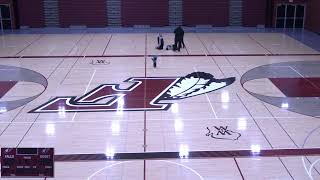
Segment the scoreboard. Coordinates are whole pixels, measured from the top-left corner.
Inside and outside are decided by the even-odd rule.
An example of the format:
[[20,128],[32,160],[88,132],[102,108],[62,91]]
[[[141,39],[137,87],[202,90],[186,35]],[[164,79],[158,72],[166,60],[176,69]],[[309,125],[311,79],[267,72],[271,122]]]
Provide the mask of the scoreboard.
[[1,148],[1,177],[54,177],[54,148]]

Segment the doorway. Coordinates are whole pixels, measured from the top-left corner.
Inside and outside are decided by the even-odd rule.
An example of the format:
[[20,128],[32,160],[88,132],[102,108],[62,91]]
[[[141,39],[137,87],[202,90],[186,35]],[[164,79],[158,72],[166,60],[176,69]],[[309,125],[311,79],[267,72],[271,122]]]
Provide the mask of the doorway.
[[276,8],[276,14],[275,27],[278,28],[304,28],[305,12],[305,4],[278,4]]
[[12,29],[12,21],[11,8],[9,4],[0,4],[0,21],[1,29]]

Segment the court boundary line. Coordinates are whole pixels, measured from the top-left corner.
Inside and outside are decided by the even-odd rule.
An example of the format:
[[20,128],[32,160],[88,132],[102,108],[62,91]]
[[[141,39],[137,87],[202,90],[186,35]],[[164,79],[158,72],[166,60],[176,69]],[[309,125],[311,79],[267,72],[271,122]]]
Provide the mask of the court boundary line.
[[[113,36],[113,34],[111,34],[111,36],[109,38],[105,48],[104,49],[102,53],[102,55],[104,55],[110,43]],[[88,46],[89,46],[89,45],[88,44]]]
[[242,180],[245,180],[244,176],[237,161],[235,157],[233,158],[234,160],[236,165],[239,172],[241,176]]
[[249,34],[247,34],[249,38],[250,39],[259,45],[259,46],[265,50],[267,51],[265,52],[269,52],[265,54],[272,54],[274,53],[270,51],[272,50],[270,50],[263,45],[261,44],[263,43],[261,43]]
[[[144,140],[143,148],[144,152],[147,152],[147,112],[148,111],[144,110],[144,138],[143,136]],[[146,32],[145,37],[145,41],[144,64],[144,73],[145,79],[147,76],[147,57],[148,59],[147,50],[147,46],[148,36]],[[146,180],[147,174],[146,176],[147,171],[146,168],[147,164],[145,159],[143,162],[143,179]],[[146,91],[147,85],[148,84],[144,85],[144,109],[146,106]],[[146,83],[146,80],[145,81]]]
[[[288,137],[294,145],[295,146],[298,148],[300,147],[291,136],[279,120],[281,118],[276,117],[265,103],[261,102],[261,103],[274,119],[279,126],[284,132]],[[302,157],[307,159],[306,160],[310,163],[311,166],[312,162],[307,156]],[[320,173],[316,167],[314,167],[314,168],[318,175],[320,175]]]
[[[205,49],[205,55],[207,58],[209,53],[210,55],[210,51],[209,50],[199,35],[196,35],[196,36],[201,43],[202,45]],[[221,65],[220,67],[216,61],[213,56],[209,56],[210,58],[213,62],[218,68],[223,76],[226,78],[226,76],[223,71],[222,72]]]
[[21,50],[16,53],[15,56],[17,56],[28,48],[34,43],[38,41],[40,41],[40,39],[43,39],[41,38],[45,36],[42,34],[40,36],[31,42],[27,45]]

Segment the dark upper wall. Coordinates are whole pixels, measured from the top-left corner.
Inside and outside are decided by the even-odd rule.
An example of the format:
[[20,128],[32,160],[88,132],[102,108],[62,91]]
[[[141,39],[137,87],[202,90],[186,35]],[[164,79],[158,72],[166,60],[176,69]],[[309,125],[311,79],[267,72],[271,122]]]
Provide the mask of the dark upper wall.
[[18,0],[18,5],[19,13],[18,11],[19,16],[20,26],[28,26],[34,28],[43,27],[44,25],[43,6],[43,0]]
[[267,4],[267,0],[243,0],[243,26],[250,26],[265,25],[266,23],[266,16]]
[[227,26],[229,21],[229,0],[184,0],[183,3],[183,24],[188,26],[199,25],[204,25],[223,26]]
[[67,27],[71,25],[85,26],[90,27],[102,27],[107,26],[107,19],[106,0],[59,0],[59,11],[60,25],[63,27]]
[[162,26],[167,26],[168,24],[168,0],[122,0],[122,25],[124,26],[141,25]]
[[320,0],[309,0],[308,4],[306,20],[305,27],[310,30],[316,32],[320,33]]

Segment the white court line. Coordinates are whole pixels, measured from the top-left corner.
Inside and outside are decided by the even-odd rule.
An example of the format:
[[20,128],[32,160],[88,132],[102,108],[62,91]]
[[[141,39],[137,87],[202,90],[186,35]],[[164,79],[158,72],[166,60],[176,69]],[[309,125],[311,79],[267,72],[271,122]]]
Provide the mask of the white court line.
[[[210,101],[209,97],[208,96],[206,92],[205,94],[207,99],[210,105],[212,111],[215,117],[216,120],[218,118],[216,113],[213,107],[211,102]],[[195,72],[199,72],[198,71],[195,67],[193,68]]]
[[[94,69],[94,71],[88,84],[87,85],[86,89],[84,93],[85,94],[86,94],[90,86],[94,76],[96,72],[96,69]],[[77,114],[77,112],[75,112],[73,116],[71,121],[74,122],[74,120]]]
[[304,78],[304,76],[296,70],[290,66],[288,67],[291,69],[303,78]]
[[[302,163],[304,167],[305,171],[308,175],[311,180],[313,180],[312,173],[312,169],[314,168],[315,164],[317,164],[320,159],[319,159],[312,163],[310,161],[306,156],[306,159],[310,162],[309,171],[308,168],[307,169],[306,164],[303,156],[302,159]],[[320,126],[317,127],[308,133],[307,137],[304,140],[303,145],[302,143],[302,148],[304,148],[306,143],[307,143],[308,139],[310,138],[312,134],[318,130],[319,130]],[[315,170],[317,170],[316,167]]]
[[94,176],[98,174],[104,170],[111,168],[114,166],[121,165],[119,164],[129,163],[133,161],[123,161],[125,162],[121,162],[109,165],[103,168],[102,168],[99,170],[95,172],[86,179],[89,180],[94,177]]
[[314,162],[313,162],[309,168],[308,174],[311,179],[312,180],[313,180],[312,171],[312,170],[316,164],[320,161],[320,159],[318,159]]
[[301,157],[302,159],[303,164],[305,171],[310,179],[313,180],[313,177],[309,174],[308,169],[306,166],[306,164],[304,158],[306,157]]
[[[123,161],[125,162],[120,162],[109,165],[106,165],[108,166],[102,168],[90,175],[87,179],[88,180],[90,180],[95,176],[103,171],[113,167],[116,166],[127,163],[138,162],[140,161]],[[157,161],[175,165],[180,166],[190,171],[195,174],[195,175],[199,177],[200,180],[204,180],[204,178],[196,171],[190,167],[182,164],[180,163],[175,162],[166,160],[157,160]]]
[[84,93],[85,94],[86,94],[89,88],[94,76],[96,72],[96,69],[95,69],[88,84]]

